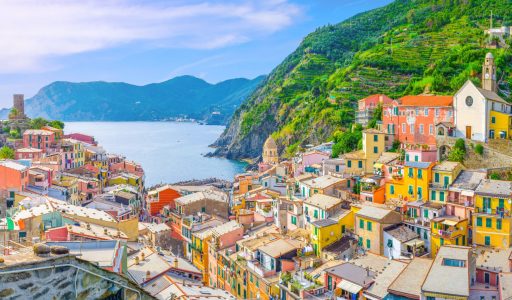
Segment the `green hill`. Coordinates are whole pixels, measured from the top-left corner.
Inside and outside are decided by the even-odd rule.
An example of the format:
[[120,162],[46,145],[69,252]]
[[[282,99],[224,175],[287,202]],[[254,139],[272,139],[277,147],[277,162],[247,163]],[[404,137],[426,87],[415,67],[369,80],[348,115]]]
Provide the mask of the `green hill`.
[[[508,0],[398,0],[384,7],[356,15],[338,24],[325,26],[306,36],[298,48],[273,70],[265,81],[235,113],[227,129],[214,145],[218,147],[214,154],[231,158],[254,158],[259,156],[262,145],[268,135],[273,134],[283,155],[292,155],[299,147],[312,143],[319,143],[331,138],[335,132],[347,130],[353,122],[356,101],[373,93],[384,93],[392,97],[427,92],[441,94],[452,94],[469,78],[479,84],[482,63],[486,52],[485,46],[488,40],[483,31],[489,27],[489,15],[493,10],[495,28],[512,20],[512,2]],[[512,51],[503,49],[491,50],[496,58],[501,93],[507,100],[512,82]]]
[[179,117],[188,117],[205,121],[215,124],[226,124],[232,114],[240,105],[263,80],[263,75],[252,80],[240,78],[228,80],[215,84],[211,84],[201,79],[190,76],[180,76],[164,82],[138,86],[125,83],[95,82],[74,83],[68,82],[55,82],[43,88],[33,97],[26,100],[26,112],[31,117],[40,117],[70,121],[136,121],[161,120]]

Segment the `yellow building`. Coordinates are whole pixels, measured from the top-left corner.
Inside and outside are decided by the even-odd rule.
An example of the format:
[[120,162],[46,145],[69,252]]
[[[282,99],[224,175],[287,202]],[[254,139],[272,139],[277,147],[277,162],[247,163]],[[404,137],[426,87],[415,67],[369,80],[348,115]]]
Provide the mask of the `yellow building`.
[[326,247],[339,240],[347,230],[353,230],[354,226],[354,212],[350,210],[342,210],[335,215],[335,216],[313,222],[310,227],[311,235],[311,242],[316,255],[318,256],[322,256],[322,250]]
[[490,119],[489,126],[490,130],[489,134],[490,134],[489,138],[510,138],[512,135],[512,115],[509,113],[503,113],[505,112],[490,110]]
[[73,168],[78,168],[84,166],[85,162],[85,148],[81,142],[77,140],[73,139],[63,139],[63,143],[67,144],[71,144],[73,148],[73,160],[74,164]]
[[385,150],[385,133],[376,129],[365,129],[362,134],[362,150],[360,150],[342,155],[346,162],[345,170],[344,172],[348,174],[369,174],[373,173],[373,166],[380,156]]
[[384,229],[390,225],[401,223],[402,218],[401,214],[395,211],[388,209],[370,205],[364,205],[355,215],[355,232],[358,237],[359,246],[377,255],[383,255],[384,251],[383,242],[383,235]]
[[460,218],[456,216],[445,216],[441,217],[438,217],[431,220],[431,253],[433,258],[436,255],[440,247],[444,245],[452,245],[467,246],[468,242],[468,220]]
[[209,284],[209,272],[208,265],[209,267],[208,256],[208,240],[213,233],[212,228],[208,228],[210,229],[203,230],[192,234],[192,245],[191,249],[192,253],[192,261],[193,265],[197,267],[201,271],[203,275],[203,283],[207,285]]
[[426,201],[428,200],[428,192],[429,184],[432,178],[432,169],[435,163],[427,162],[406,162],[404,169],[404,175],[403,177],[404,187],[406,190],[406,194],[401,196],[408,201],[415,201],[419,200]]
[[120,185],[124,184],[133,186],[134,187],[140,189],[138,190],[142,189],[142,181],[141,177],[131,173],[121,173],[111,177],[108,181],[109,186],[116,185]]
[[457,177],[462,170],[462,165],[458,162],[443,161],[432,168],[432,181],[430,185],[429,194],[429,200],[433,202],[446,203],[448,195],[448,188]]
[[473,243],[504,249],[510,248],[511,244],[512,227],[511,229],[512,190],[511,181],[492,180],[487,179],[481,181],[475,192],[475,212],[473,215]]

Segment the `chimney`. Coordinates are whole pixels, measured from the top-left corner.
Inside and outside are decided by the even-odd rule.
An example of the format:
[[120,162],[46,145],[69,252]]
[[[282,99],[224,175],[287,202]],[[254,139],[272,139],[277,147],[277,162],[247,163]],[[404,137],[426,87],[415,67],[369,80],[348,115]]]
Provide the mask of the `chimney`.
[[147,281],[151,278],[150,275],[151,277],[151,272],[148,270],[146,273],[145,281]]
[[176,256],[174,259],[174,268],[178,268],[178,259]]
[[379,95],[379,103],[383,103],[383,95],[381,95],[383,94]]

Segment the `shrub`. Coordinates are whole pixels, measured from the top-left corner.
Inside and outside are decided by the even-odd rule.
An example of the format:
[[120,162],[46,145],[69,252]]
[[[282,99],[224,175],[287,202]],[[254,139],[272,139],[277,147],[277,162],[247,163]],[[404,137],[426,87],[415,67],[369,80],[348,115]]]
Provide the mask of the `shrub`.
[[460,138],[456,140],[454,147],[454,149],[458,149],[462,151],[465,155],[466,151],[466,147],[464,139]]
[[484,149],[484,148],[481,144],[477,144],[474,149],[475,152],[480,155],[483,155]]
[[493,180],[500,180],[501,178],[500,174],[496,172],[494,172],[490,174],[489,178]]
[[465,156],[465,152],[458,148],[453,148],[448,155],[448,161],[459,162],[463,162]]
[[13,149],[9,147],[5,146],[4,146],[0,148],[0,159],[14,159],[15,157],[15,153]]

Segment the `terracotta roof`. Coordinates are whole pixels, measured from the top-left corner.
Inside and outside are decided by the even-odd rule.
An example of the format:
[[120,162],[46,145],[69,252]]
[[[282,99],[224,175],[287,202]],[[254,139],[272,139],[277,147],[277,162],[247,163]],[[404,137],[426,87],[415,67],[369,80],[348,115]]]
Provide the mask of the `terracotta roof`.
[[393,99],[384,94],[374,94],[362,99],[361,99],[357,102],[363,102],[366,104],[376,104],[380,102],[382,96],[382,103],[388,103],[392,101]]
[[410,95],[402,97],[398,100],[402,106],[426,106],[430,107],[441,106],[452,106],[453,100],[453,96],[448,96],[426,95]]

